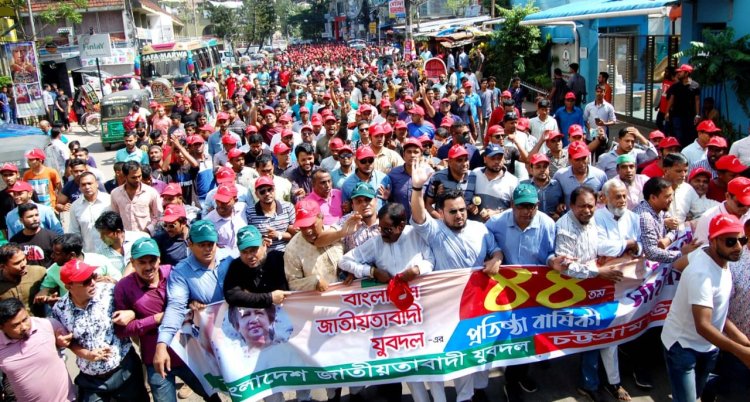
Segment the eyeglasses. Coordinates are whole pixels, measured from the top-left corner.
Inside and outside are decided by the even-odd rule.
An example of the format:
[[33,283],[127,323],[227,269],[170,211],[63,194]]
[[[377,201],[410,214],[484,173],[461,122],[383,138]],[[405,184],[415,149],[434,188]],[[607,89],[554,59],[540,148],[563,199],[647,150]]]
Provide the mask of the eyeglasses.
[[468,131],[463,131],[458,134],[460,134],[466,136],[464,135],[468,135],[472,132]]
[[175,229],[177,226],[177,224],[175,223],[163,223],[163,227],[167,229]]
[[359,161],[362,164],[370,164],[374,163],[374,158],[366,158]]
[[[96,279],[97,275],[95,274],[92,275],[84,281],[80,282],[81,286],[86,287],[88,287],[92,285]],[[731,239],[726,239],[729,240]]]
[[744,246],[748,244],[748,237],[744,236],[742,237],[736,238],[734,237],[730,238],[726,238],[724,239],[725,243],[725,246],[729,248],[734,247],[738,242],[743,246]]
[[452,209],[447,211],[449,214],[454,215],[461,213],[461,214],[465,214],[467,210],[466,208],[461,208],[457,209]]
[[353,154],[351,153],[347,153],[343,154],[341,154],[340,153],[339,158],[352,158],[353,156]]
[[268,193],[270,193],[274,191],[273,187],[269,187],[265,188],[262,188],[257,190],[259,195],[263,196],[264,195]]
[[493,139],[499,140],[504,138],[506,136],[504,135],[493,135]]

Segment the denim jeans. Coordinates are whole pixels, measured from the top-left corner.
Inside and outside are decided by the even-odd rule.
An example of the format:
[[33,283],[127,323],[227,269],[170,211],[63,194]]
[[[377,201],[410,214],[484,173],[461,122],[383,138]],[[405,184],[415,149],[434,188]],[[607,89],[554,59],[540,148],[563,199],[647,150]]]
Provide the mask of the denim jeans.
[[187,366],[173,367],[168,373],[166,378],[162,378],[156,371],[153,365],[146,365],[148,379],[154,402],[177,402],[175,382],[175,377],[178,377],[197,394],[207,401],[208,396],[197,377],[193,374]]
[[706,383],[709,374],[715,367],[719,352],[719,349],[709,352],[698,352],[692,349],[684,348],[677,342],[667,350],[665,347],[665,358],[667,369],[672,391],[672,398],[673,402],[694,402],[701,394]]
[[141,361],[132,347],[131,349],[122,360],[118,369],[113,373],[106,377],[102,377],[89,375],[82,372],[77,376],[74,382],[78,387],[78,401],[85,402],[95,402],[108,401],[113,399],[127,401],[141,401],[148,400],[148,395],[143,380],[143,375]]
[[600,351],[598,349],[580,353],[581,358],[580,360],[581,370],[582,388],[591,391],[599,390],[599,370],[598,372],[599,365]]

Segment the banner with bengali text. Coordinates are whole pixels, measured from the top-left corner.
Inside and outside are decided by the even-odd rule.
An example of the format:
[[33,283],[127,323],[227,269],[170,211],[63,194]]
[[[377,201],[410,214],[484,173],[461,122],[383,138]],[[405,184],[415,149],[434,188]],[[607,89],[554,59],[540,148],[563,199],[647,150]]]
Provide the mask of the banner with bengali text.
[[293,293],[281,306],[264,309],[231,308],[225,302],[211,305],[187,321],[171,346],[200,378],[206,388],[228,393],[234,401],[255,401],[276,392],[292,390],[407,381],[430,381],[447,380],[495,367],[545,360],[629,341],[652,326],[663,324],[680,276],[669,264],[657,264],[640,259],[611,264],[624,272],[624,279],[617,283],[598,278],[581,280],[569,278],[545,267],[533,266],[503,267],[498,275],[488,276],[479,270],[463,269],[430,273],[410,283],[415,303],[402,312],[388,298],[385,285],[360,280],[348,286],[336,283],[326,293],[308,292]]

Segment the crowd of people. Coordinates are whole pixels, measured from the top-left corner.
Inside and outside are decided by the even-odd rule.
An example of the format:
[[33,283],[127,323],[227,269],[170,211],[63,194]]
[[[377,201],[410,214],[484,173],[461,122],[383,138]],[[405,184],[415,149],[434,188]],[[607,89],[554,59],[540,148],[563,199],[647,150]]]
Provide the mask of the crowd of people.
[[[170,111],[161,104],[134,105],[125,120],[124,147],[115,154],[114,179],[106,181],[89,152],[74,140],[65,144],[64,125],[41,122],[52,138],[50,149],[26,152],[29,169],[22,174],[13,163],[0,166],[6,189],[0,192],[0,227],[8,240],[0,249],[0,363],[5,401],[148,400],[147,385],[154,401],[176,401],[176,376],[205,400],[219,400],[218,394],[208,395],[193,372],[168,348],[188,314],[220,300],[250,312],[282,304],[292,291],[326,291],[332,283],[370,277],[385,284],[398,275],[407,282],[434,271],[480,267],[489,276],[509,265],[545,265],[567,277],[620,281],[624,274],[606,263],[614,259],[645,257],[684,272],[663,329],[652,329],[621,348],[639,353],[634,382],[645,391],[654,387],[650,375],[664,352],[674,401],[712,400],[737,378],[748,379],[750,319],[746,310],[750,284],[748,148],[744,139],[730,146],[711,120],[688,122],[697,134],[643,133],[631,125],[609,133],[617,121],[603,82],[594,86],[595,100],[585,104],[586,85],[581,77],[557,87],[564,93],[536,99],[536,116],[525,118],[519,79],[505,90],[473,68],[465,52],[445,55],[449,69],[435,80],[426,79],[420,60],[376,66],[382,48],[353,49],[340,44],[290,47],[257,67],[189,83]],[[578,392],[595,401],[631,399],[620,378],[617,346],[581,353]],[[537,390],[533,364],[507,366],[503,391],[510,402],[521,401]],[[455,379],[456,401],[487,401],[488,371]],[[414,401],[446,401],[444,383],[408,383]],[[70,348],[80,372],[73,383],[58,352]],[[377,385],[378,397],[400,401],[402,384]],[[676,69],[685,86],[692,86],[689,65]],[[677,249],[668,247],[687,232],[693,238]],[[350,389],[350,401],[365,399],[362,387]],[[328,389],[329,400],[340,400],[340,390]],[[300,390],[296,400],[311,400],[310,391]],[[683,96],[674,83],[667,96]],[[607,378],[599,379],[600,358]],[[280,393],[266,400],[284,400]]]

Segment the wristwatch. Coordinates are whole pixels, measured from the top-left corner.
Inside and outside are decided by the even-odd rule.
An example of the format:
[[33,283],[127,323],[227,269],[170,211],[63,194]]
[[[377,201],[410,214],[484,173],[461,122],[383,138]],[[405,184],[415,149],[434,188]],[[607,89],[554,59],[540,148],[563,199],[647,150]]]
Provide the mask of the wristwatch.
[[276,238],[279,242],[280,241],[283,239],[283,234],[282,232],[278,232],[276,236]]

